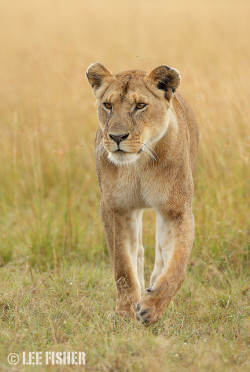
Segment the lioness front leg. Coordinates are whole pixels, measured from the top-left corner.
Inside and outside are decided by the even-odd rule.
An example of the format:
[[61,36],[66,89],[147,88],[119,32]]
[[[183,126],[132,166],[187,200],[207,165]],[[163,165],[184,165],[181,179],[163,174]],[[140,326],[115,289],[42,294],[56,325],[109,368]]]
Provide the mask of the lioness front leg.
[[137,309],[136,318],[148,324],[152,324],[161,318],[171,300],[181,285],[185,277],[187,264],[193,242],[194,234],[194,222],[192,212],[189,208],[189,210],[181,213],[176,216],[169,214],[161,214],[161,231],[159,232],[160,238],[159,243],[161,247],[162,258],[164,262],[164,266],[160,275],[156,278],[155,278],[147,292],[137,305]]
[[138,276],[140,283],[141,291],[141,295],[143,295],[145,290],[144,273],[144,249],[142,243],[142,220],[143,210],[138,210],[137,214],[138,234],[138,246],[137,265],[137,270]]
[[116,308],[119,313],[128,313],[134,317],[136,304],[139,301],[141,292],[140,283],[137,272],[137,264],[139,240],[140,239],[138,221],[138,211],[121,211],[113,210],[106,206],[102,202],[101,209],[102,217],[107,243],[116,284],[117,292]]

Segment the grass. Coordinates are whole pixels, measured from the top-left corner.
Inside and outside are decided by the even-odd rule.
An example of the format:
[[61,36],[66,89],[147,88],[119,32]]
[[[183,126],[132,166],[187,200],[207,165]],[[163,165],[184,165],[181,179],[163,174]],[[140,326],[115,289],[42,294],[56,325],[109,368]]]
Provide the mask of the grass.
[[[12,352],[56,350],[86,351],[86,371],[246,371],[249,361],[247,350],[249,296],[248,291],[249,166],[248,139],[250,54],[247,37],[250,27],[247,16],[250,6],[248,1],[139,1],[48,1],[13,1],[8,3],[0,1],[1,80],[0,91],[0,274],[1,278],[0,297],[0,370],[46,370],[46,366],[38,367],[8,366],[7,355]],[[165,62],[181,71],[182,79],[180,91],[191,104],[197,117],[201,134],[198,163],[195,178],[194,212],[196,224],[196,237],[185,282],[159,323],[147,328],[115,315],[115,288],[99,214],[100,197],[96,179],[93,153],[95,132],[97,123],[93,96],[83,73],[89,64],[98,60],[115,72],[132,68],[151,69]],[[144,218],[144,242],[146,258],[146,279],[148,283],[154,260],[154,213],[146,210]],[[50,370],[81,370],[76,367],[55,368]]]

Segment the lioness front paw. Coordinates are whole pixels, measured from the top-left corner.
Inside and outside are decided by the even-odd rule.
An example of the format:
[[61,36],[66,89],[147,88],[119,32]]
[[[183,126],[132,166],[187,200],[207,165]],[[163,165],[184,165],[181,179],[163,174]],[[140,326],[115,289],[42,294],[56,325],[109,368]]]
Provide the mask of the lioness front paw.
[[137,304],[136,307],[136,319],[141,322],[147,325],[153,324],[154,323],[158,321],[162,316],[164,312],[164,307],[160,306],[161,305],[159,299],[155,296],[150,293],[152,293],[151,291],[143,297],[142,298]]
[[156,309],[147,307],[145,308],[138,303],[137,305],[136,318],[139,321],[144,324],[149,325],[154,323],[157,322],[158,318],[155,313],[155,310]]

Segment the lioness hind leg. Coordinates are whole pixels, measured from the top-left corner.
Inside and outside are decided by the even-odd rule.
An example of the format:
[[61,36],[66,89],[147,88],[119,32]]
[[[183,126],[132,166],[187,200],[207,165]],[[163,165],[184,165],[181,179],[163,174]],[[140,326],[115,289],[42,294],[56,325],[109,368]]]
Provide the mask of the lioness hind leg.
[[156,212],[156,239],[155,256],[155,260],[153,272],[152,272],[150,280],[150,287],[146,291],[150,292],[156,279],[160,276],[164,267],[164,261],[162,252],[162,248],[161,248],[163,244],[162,240],[163,236],[162,232],[164,227],[162,223],[162,219],[158,212],[157,214]]
[[[162,238],[162,253],[164,261],[164,267],[160,275],[155,280],[151,288],[141,299],[137,306],[136,318],[141,321],[147,324],[152,324],[161,318],[170,302],[177,291],[180,287],[185,277],[187,264],[193,242],[194,232],[194,226],[193,217],[191,209],[180,214],[176,218],[171,218],[167,215],[162,217],[162,228],[161,232]],[[171,228],[171,233],[172,239],[168,240],[169,232],[169,225]]]

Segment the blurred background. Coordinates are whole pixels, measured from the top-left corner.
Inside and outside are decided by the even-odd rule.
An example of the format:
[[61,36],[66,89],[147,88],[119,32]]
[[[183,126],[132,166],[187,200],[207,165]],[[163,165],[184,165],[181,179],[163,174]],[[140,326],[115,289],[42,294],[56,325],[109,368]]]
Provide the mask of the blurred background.
[[[200,144],[197,170],[195,178],[196,186],[194,205],[194,212],[196,223],[196,238],[194,254],[224,263],[229,260],[235,270],[241,269],[245,259],[247,208],[247,179],[248,165],[247,141],[249,113],[249,54],[248,35],[250,28],[247,15],[250,9],[249,1],[139,1],[104,1],[31,0],[8,2],[0,0],[1,79],[0,94],[1,99],[0,110],[0,169],[1,243],[2,265],[12,259],[38,265],[41,269],[58,265],[61,260],[74,256],[79,260],[98,260],[107,255],[99,214],[99,192],[96,178],[93,151],[97,121],[93,95],[85,77],[85,72],[90,63],[99,61],[114,73],[124,70],[136,68],[148,71],[161,64],[167,64],[181,71],[182,81],[179,91],[193,107],[200,129]],[[154,256],[154,237],[153,214],[145,212],[145,240],[146,254],[152,261]]]
[[[5,356],[12,352],[40,350],[85,351],[88,371],[229,371],[247,371],[247,309],[249,234],[249,119],[250,68],[249,64],[250,2],[242,0],[167,0],[73,0],[0,0],[0,272],[0,360],[0,370],[9,370]],[[193,208],[196,226],[196,234],[186,280],[169,307],[162,321],[150,328],[146,328],[115,316],[115,288],[99,213],[100,194],[97,184],[94,159],[94,141],[97,124],[95,100],[85,75],[88,66],[98,60],[114,73],[130,69],[151,70],[161,64],[166,64],[179,70],[182,77],[179,91],[193,107],[200,129],[200,144],[195,179],[195,194]],[[147,285],[154,261],[155,219],[153,211],[144,211],[145,276]]]

